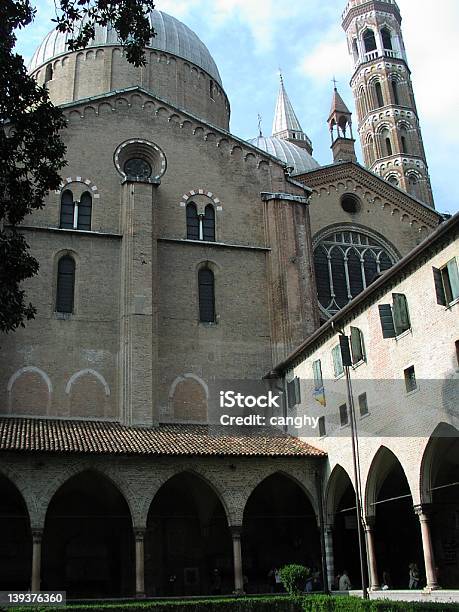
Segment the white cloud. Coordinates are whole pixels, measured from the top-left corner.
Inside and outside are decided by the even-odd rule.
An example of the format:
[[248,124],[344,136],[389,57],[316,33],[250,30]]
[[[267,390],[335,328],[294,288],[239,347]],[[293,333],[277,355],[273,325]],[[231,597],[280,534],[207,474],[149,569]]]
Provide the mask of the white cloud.
[[346,42],[342,30],[335,26],[324,34],[321,41],[312,50],[308,50],[299,63],[299,72],[304,75],[320,83],[329,82],[333,75],[338,78],[348,77],[350,73],[350,62]]

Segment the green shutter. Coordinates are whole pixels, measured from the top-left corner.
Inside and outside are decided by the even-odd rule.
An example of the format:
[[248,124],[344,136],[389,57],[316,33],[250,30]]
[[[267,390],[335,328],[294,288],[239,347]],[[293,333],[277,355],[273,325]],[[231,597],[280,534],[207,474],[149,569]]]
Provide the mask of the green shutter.
[[436,268],[432,268],[433,272],[435,288],[436,292],[437,303],[443,306],[446,306],[446,297],[444,288],[443,284],[442,275],[440,270]]
[[455,258],[448,262],[447,267],[450,284],[452,297],[452,302],[459,297],[459,275],[457,259]]
[[300,380],[297,376],[294,380],[295,386],[294,384],[295,394],[295,404],[298,405],[301,403],[301,395]]
[[313,362],[313,366],[314,386],[315,390],[320,390],[323,386],[323,380],[321,366],[321,360],[317,360]]
[[343,372],[344,371],[341,356],[341,350],[340,345],[336,345],[332,350],[333,363],[335,376],[336,377],[340,376]]
[[353,364],[357,363],[365,359],[364,351],[363,342],[363,335],[360,329],[355,327],[351,327],[351,340],[352,360]]
[[407,300],[404,294],[393,293],[393,315],[395,328],[397,335],[398,335],[410,329],[410,321]]
[[382,304],[378,306],[379,310],[380,319],[383,336],[383,338],[395,338],[396,334],[392,312],[392,308],[390,304]]

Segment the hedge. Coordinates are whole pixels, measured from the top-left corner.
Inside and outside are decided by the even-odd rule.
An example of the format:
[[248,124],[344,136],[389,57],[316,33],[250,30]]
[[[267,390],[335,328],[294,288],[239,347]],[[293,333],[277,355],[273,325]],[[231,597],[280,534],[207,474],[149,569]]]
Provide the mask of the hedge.
[[244,597],[201,599],[155,601],[109,602],[99,602],[80,604],[71,604],[65,607],[21,607],[9,608],[9,612],[59,612],[69,610],[83,612],[94,612],[99,609],[108,612],[143,612],[148,609],[157,612],[400,612],[439,612],[454,611],[458,612],[459,608],[458,604],[409,602],[403,601],[376,600],[370,601],[355,597],[345,596],[309,595],[298,597],[282,596]]

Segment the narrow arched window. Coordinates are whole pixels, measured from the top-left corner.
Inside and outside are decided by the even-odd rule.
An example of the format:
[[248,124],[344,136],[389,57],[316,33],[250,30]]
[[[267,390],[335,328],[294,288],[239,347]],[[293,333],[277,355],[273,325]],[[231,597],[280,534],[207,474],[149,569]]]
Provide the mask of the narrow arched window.
[[210,98],[213,99],[214,99],[214,90],[215,86],[213,80],[210,80],[209,86],[209,90]]
[[396,80],[392,78],[391,82],[393,97],[394,104],[399,105],[399,101],[398,84]]
[[215,322],[215,285],[213,272],[208,268],[201,268],[198,273],[199,305],[199,314],[201,322]]
[[56,300],[56,311],[63,313],[72,313],[74,304],[75,271],[75,261],[71,256],[65,255],[59,259],[58,266]]
[[92,198],[89,192],[82,193],[78,207],[77,224],[77,229],[86,230],[91,230],[92,201]]
[[215,241],[215,211],[213,206],[209,204],[205,209],[205,214],[203,220],[203,240],[210,241]]
[[420,185],[418,179],[415,175],[411,174],[408,179],[408,190],[410,194],[419,199],[420,199]]
[[364,31],[363,38],[366,53],[368,53],[376,50],[377,48],[375,36],[373,30],[368,29]]
[[61,199],[60,222],[60,228],[74,228],[74,209],[75,207],[73,199],[73,193],[69,190],[65,190],[62,194]]
[[374,86],[375,88],[376,97],[378,108],[384,106],[384,101],[383,96],[382,89],[381,85],[379,81],[377,81]]
[[392,146],[391,141],[389,136],[388,135],[385,139],[386,148],[386,152],[388,156],[391,156],[392,154]]
[[46,67],[45,74],[45,78],[44,82],[45,84],[53,79],[53,69],[51,64],[48,64]]
[[400,134],[401,132],[401,147],[402,153],[406,154],[408,153],[407,138],[407,133],[405,128],[402,128]]
[[187,204],[186,209],[187,239],[199,240],[200,236],[200,226],[198,214],[196,205],[192,202]]
[[383,46],[383,48],[387,50],[391,50],[393,49],[392,45],[391,34],[388,28],[383,27],[381,30],[381,35]]

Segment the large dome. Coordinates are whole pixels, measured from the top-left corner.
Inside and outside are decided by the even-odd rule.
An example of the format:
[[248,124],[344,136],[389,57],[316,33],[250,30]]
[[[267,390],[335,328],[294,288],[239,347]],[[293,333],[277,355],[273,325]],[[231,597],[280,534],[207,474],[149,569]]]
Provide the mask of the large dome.
[[268,137],[259,136],[259,137],[247,141],[253,145],[275,157],[276,157],[289,166],[293,168],[292,175],[297,175],[319,168],[319,164],[306,149],[300,147],[286,140],[272,136]]
[[[206,71],[215,81],[222,85],[221,78],[217,67],[208,49],[195,33],[184,24],[173,17],[161,11],[153,10],[150,14],[150,23],[157,35],[150,40],[149,48],[172,54],[189,61]],[[69,52],[67,41],[70,35],[58,32],[54,28],[45,38],[34,54],[29,66],[29,72],[33,72],[43,64],[60,55]],[[115,30],[109,27],[96,26],[95,39],[89,43],[89,47],[99,47],[119,44]]]

